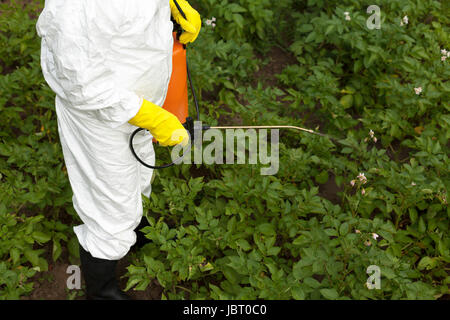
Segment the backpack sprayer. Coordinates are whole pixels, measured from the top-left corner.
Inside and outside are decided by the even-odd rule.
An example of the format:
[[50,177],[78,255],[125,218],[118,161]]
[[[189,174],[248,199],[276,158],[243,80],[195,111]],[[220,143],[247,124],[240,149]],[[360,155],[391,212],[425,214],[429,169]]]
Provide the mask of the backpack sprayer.
[[[186,53],[186,46],[179,42],[179,37],[182,31],[180,26],[176,25],[176,32],[173,33],[174,38],[173,57],[173,69],[169,85],[166,99],[163,108],[176,116],[182,122],[184,127],[189,133],[192,141],[194,134],[194,119],[188,116],[188,80],[196,109],[197,120],[200,121],[199,105],[195,89],[193,83]],[[223,130],[230,129],[291,129],[308,133],[328,138],[335,141],[336,139],[327,135],[308,129],[295,126],[286,125],[268,126],[213,126],[203,125],[202,130],[217,129]],[[135,158],[144,166],[153,169],[161,169],[170,167],[179,162],[183,157],[169,164],[158,166],[153,166],[146,163],[136,154],[133,144],[133,140],[137,133],[147,129],[139,128],[132,133],[130,140],[130,148]],[[174,2],[182,17],[186,19],[186,16],[176,0]]]

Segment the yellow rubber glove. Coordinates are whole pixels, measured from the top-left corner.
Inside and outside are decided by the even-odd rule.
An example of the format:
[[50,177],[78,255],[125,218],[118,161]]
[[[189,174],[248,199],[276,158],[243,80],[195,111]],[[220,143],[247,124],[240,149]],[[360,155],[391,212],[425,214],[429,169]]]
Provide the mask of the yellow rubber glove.
[[175,20],[182,28],[185,32],[180,36],[180,42],[184,44],[195,41],[200,31],[202,22],[200,15],[196,10],[191,7],[189,3],[185,0],[177,0],[177,2],[184,13],[187,19],[184,19],[174,2],[174,0],[170,0],[170,6],[172,15]]
[[131,124],[148,130],[162,146],[173,146],[182,143],[183,147],[187,145],[189,141],[189,134],[180,122],[176,116],[160,107],[144,99],[143,103],[138,113],[132,119],[128,121]]

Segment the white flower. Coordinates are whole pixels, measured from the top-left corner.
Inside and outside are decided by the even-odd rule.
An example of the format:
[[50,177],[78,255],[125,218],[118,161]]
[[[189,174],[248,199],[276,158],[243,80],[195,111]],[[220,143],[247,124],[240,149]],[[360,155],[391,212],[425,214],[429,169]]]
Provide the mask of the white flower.
[[366,192],[364,188],[363,188],[361,192],[362,195],[365,195]]
[[361,234],[361,231],[357,229],[355,229],[355,233],[360,234]]
[[366,178],[364,173],[360,173],[357,177],[359,180],[365,184],[367,182],[367,178]]
[[416,95],[420,95],[420,94],[422,91],[422,87],[417,87],[419,88],[414,88]]
[[417,183],[413,182],[412,181],[411,186],[416,186],[416,184]]
[[404,24],[408,24],[409,22],[408,17],[406,16],[404,16],[402,21],[403,21]]
[[215,21],[216,23],[216,18],[214,17],[213,16],[211,20],[207,19],[209,20],[206,20],[206,25],[211,26],[214,28],[216,26]]
[[403,22],[404,21],[400,21],[400,26],[403,26],[404,25]]
[[[370,137],[373,141],[374,142],[376,143],[377,141],[377,139],[374,134],[374,132],[372,129],[369,131],[369,135]],[[366,142],[370,139],[367,138],[366,137],[364,141]]]
[[447,55],[447,50],[446,49],[442,49],[441,52],[442,55]]
[[378,240],[376,239],[380,236],[378,234],[374,233],[372,233],[372,237],[374,240]]
[[351,183],[352,188],[355,184],[357,182],[355,180],[351,180],[350,185]]
[[345,15],[345,20],[350,21],[351,19],[351,17],[347,15],[346,17]]
[[445,61],[447,57],[448,56],[442,56],[441,59],[441,61]]

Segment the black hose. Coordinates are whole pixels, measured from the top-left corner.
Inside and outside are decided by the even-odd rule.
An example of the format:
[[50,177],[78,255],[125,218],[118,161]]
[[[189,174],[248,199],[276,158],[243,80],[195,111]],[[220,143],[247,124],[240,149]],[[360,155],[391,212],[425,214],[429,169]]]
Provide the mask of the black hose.
[[174,2],[178,10],[184,19],[187,20],[187,18],[184,12],[178,3],[177,0],[174,0]]
[[184,158],[184,154],[186,154],[191,151],[191,146],[190,144],[188,150],[184,150],[183,153],[183,157],[182,155],[179,159],[168,164],[157,166],[153,166],[146,163],[141,159],[140,159],[135,150],[133,144],[134,137],[140,132],[147,129],[141,128],[139,128],[132,133],[129,144],[132,153],[137,160],[144,166],[151,169],[163,169],[168,168],[173,166]]
[[197,120],[200,121],[200,116],[199,105],[196,93],[191,76],[190,67],[189,69],[188,59],[186,59],[187,74],[190,86],[191,91],[193,96],[194,101],[197,115]]
[[[188,150],[184,152],[182,157],[176,161],[171,163],[159,166],[153,166],[146,163],[141,159],[138,156],[135,151],[133,144],[134,137],[141,131],[146,130],[143,128],[139,128],[132,133],[129,144],[132,153],[137,160],[144,166],[151,169],[162,169],[174,166],[178,161],[182,160],[185,154],[191,150],[191,144]],[[200,116],[198,99],[194,87],[189,66],[187,56],[186,61],[187,74],[189,82],[195,105],[197,116],[198,121],[200,121]],[[184,127],[189,131],[191,135],[191,140],[193,137],[193,127],[192,118],[187,118]],[[174,0],[175,5],[184,19],[187,19],[185,14],[176,0]],[[185,44],[183,48],[186,48]]]

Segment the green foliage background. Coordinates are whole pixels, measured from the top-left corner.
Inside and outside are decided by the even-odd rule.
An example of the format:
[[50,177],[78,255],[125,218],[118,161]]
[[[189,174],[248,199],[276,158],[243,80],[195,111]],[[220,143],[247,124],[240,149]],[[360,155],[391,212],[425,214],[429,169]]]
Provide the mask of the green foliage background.
[[[216,17],[215,27],[204,24],[201,35],[188,51],[193,77],[201,99],[201,119],[210,124],[289,124],[312,128],[341,138],[340,145],[321,137],[282,131],[280,149],[281,165],[278,175],[268,177],[259,175],[260,166],[239,165],[181,166],[158,172],[151,201],[145,200],[146,216],[151,225],[144,230],[152,242],[133,255],[127,274],[127,289],[144,290],[155,277],[162,287],[164,299],[436,299],[448,294],[450,256],[448,192],[449,188],[450,60],[441,61],[441,49],[450,50],[448,5],[443,1],[407,0],[376,2],[381,9],[381,30],[370,30],[366,27],[368,1],[280,0],[198,0],[192,2],[206,20]],[[79,221],[71,205],[71,192],[59,143],[53,95],[43,79],[40,68],[40,44],[35,29],[36,18],[44,2],[0,2],[0,299],[17,299],[32,292],[35,275],[47,270],[49,262],[60,260],[63,247],[69,249],[71,259],[76,259],[77,242],[70,227]],[[369,290],[365,285],[370,264],[381,267],[381,290]],[[276,76],[264,71],[270,66],[274,51],[286,58],[285,66]],[[356,178],[360,172],[365,174],[368,183],[363,184]],[[331,197],[326,191],[331,184],[338,192]],[[410,23],[401,26],[399,21],[406,15]],[[378,139],[376,143],[369,136],[370,129]],[[413,90],[422,87],[420,96]],[[349,12],[350,20],[345,20],[345,12]]]

